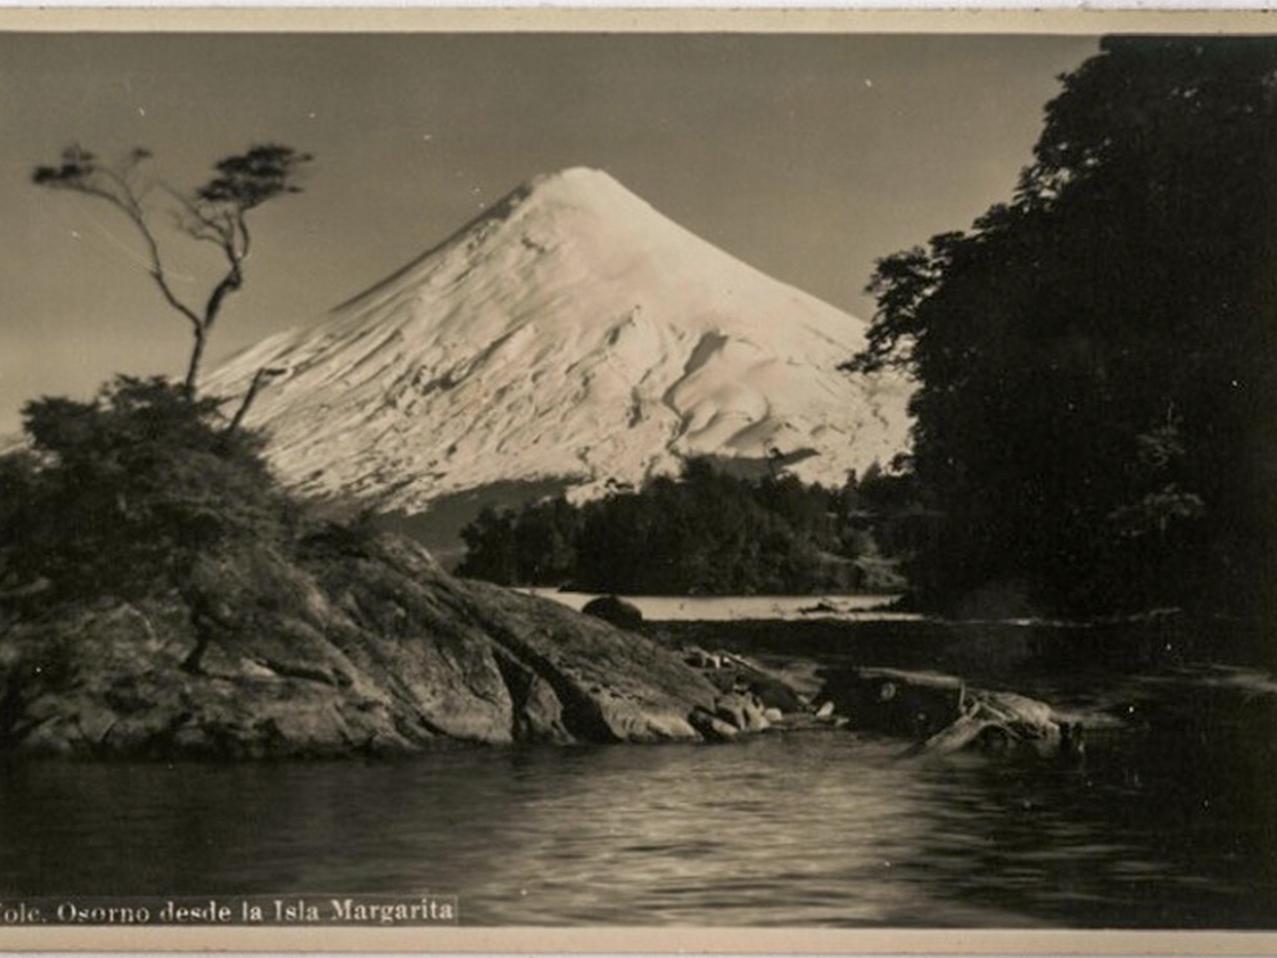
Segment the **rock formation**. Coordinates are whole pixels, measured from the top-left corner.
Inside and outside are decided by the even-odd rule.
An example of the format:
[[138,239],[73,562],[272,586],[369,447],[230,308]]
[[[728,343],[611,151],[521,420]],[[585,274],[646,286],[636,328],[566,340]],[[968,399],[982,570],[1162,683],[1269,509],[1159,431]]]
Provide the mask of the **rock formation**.
[[651,742],[702,738],[689,719],[694,711],[713,711],[719,692],[677,655],[642,637],[544,600],[450,577],[416,544],[391,536],[361,536],[335,526],[311,535],[292,559],[260,544],[202,559],[183,588],[160,598],[129,603],[108,597],[89,602],[59,605],[0,624],[0,750],[87,755],[270,757],[407,752],[446,742]]

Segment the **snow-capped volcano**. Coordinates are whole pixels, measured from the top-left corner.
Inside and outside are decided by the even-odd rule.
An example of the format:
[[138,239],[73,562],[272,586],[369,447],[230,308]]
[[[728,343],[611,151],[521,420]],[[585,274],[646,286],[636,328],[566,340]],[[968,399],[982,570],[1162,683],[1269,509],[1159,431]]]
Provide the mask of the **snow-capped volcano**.
[[436,498],[498,483],[564,478],[585,496],[602,490],[609,481],[637,484],[650,475],[677,471],[683,458],[702,454],[759,459],[782,454],[802,478],[837,484],[876,458],[885,462],[905,446],[907,385],[900,380],[853,378],[835,368],[863,345],[862,321],[751,268],[667,219],[604,172],[574,168],[530,182],[436,248],[318,322],[273,336],[230,359],[202,384],[210,394],[239,395],[262,366],[286,371],[260,392],[247,422],[270,433],[269,456],[281,477],[303,494],[349,497],[408,513],[422,512]]

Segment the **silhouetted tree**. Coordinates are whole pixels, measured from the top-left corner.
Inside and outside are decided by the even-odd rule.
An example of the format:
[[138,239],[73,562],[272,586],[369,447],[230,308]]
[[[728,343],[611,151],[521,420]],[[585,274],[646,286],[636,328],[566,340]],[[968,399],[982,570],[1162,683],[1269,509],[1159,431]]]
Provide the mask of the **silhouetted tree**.
[[988,210],[967,232],[949,233],[880,261],[870,286],[879,306],[865,349],[850,365],[855,371],[902,365],[916,375],[914,457],[915,476],[944,519],[912,571],[915,583],[935,604],[952,604],[968,592],[1011,580],[1026,582],[1038,604],[1085,611],[1194,600],[1245,605],[1273,590],[1277,513],[1271,506],[1277,465],[1277,270],[1277,43],[1270,38],[1106,38],[1099,54],[1062,79],[1063,92],[1047,105],[1045,126],[1013,198]]
[[[281,144],[254,145],[247,152],[223,158],[215,164],[213,177],[189,193],[160,184],[141,182],[140,170],[152,155],[148,149],[134,148],[121,163],[107,164],[79,145],[65,149],[58,164],[37,166],[32,175],[33,182],[43,187],[74,192],[105,201],[125,215],[142,239],[148,259],[148,271],[166,303],[190,325],[193,341],[184,381],[188,394],[195,396],[201,364],[210,334],[218,320],[226,298],[242,287],[252,243],[247,214],[280,195],[301,192],[296,180],[301,166],[313,158]],[[193,239],[215,245],[224,260],[224,271],[201,304],[190,304],[176,294],[144,201],[157,184],[179,205],[179,228]]]

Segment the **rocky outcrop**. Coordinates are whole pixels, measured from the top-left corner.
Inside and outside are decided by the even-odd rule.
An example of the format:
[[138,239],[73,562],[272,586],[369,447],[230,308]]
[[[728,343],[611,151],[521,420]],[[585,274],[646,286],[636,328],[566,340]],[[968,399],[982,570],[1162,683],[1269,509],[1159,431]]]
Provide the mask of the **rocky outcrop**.
[[680,651],[685,663],[701,672],[716,688],[725,693],[749,693],[763,710],[771,709],[781,713],[805,713],[809,711],[807,700],[792,684],[752,659],[723,650],[709,652],[697,646],[687,646]]
[[653,642],[552,602],[449,576],[419,547],[398,537],[358,537],[336,527],[312,535],[288,558],[263,545],[201,559],[181,592],[131,603],[108,598],[31,612],[0,626],[0,750],[87,755],[255,757],[407,752],[446,742],[652,742],[706,738],[697,715],[714,713],[721,692],[696,671]]
[[695,645],[682,647],[680,652],[683,662],[700,672],[719,692],[711,709],[698,709],[690,716],[692,724],[707,740],[720,742],[733,740],[742,733],[759,732],[774,728],[780,730],[799,730],[826,727],[845,727],[846,719],[832,714],[832,707],[822,715],[814,715],[807,698],[786,678],[752,659],[722,650],[711,652]]

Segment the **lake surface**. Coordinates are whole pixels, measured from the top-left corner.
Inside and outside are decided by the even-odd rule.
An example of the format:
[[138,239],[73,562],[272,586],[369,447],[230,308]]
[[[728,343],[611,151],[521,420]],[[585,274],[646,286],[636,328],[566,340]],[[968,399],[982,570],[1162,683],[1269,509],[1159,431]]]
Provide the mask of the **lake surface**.
[[[623,596],[625,600],[638,608],[646,620],[658,621],[801,620],[815,617],[834,618],[846,621],[913,621],[923,618],[918,614],[882,611],[899,596],[878,594],[798,596],[761,595],[747,596]],[[527,587],[517,590],[550,599],[578,610],[600,594],[565,591],[547,587]]]
[[[894,926],[1277,927],[1277,845],[1270,724],[1239,735],[1221,713],[1209,722],[1140,704],[1153,718],[1144,732],[1093,745],[1082,766],[963,755],[939,759],[901,759],[903,743],[840,731],[772,733],[729,746],[688,745],[513,749],[454,749],[393,762],[213,765],[14,763],[0,769],[0,895],[457,893],[466,924],[889,925]],[[1184,701],[1170,686],[1168,702]]]

